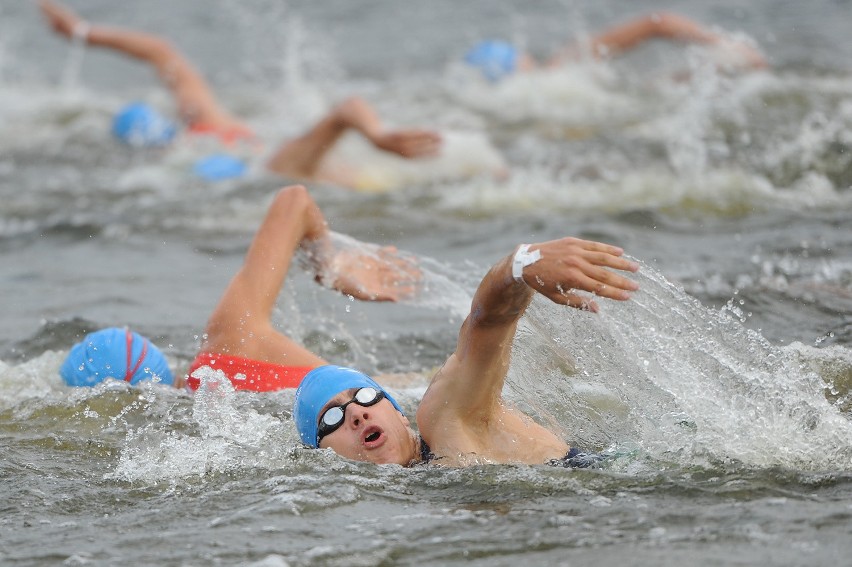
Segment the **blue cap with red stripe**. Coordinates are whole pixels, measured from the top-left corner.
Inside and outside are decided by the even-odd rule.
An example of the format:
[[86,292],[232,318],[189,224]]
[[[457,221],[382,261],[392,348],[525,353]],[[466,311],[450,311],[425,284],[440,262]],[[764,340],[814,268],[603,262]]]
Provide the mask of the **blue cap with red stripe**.
[[145,380],[151,380],[170,385],[175,381],[163,353],[146,338],[139,334],[123,328],[107,328],[90,334],[72,347],[60,369],[60,374],[68,386],[93,386],[108,378],[124,381],[134,385]]

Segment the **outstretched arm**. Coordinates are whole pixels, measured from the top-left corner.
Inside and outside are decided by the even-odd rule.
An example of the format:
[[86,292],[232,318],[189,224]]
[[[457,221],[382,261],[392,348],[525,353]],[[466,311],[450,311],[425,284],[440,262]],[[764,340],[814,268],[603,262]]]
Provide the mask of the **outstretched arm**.
[[229,115],[217,102],[209,85],[189,61],[169,42],[154,35],[123,28],[90,24],[69,9],[51,0],[40,0],[40,8],[54,30],[69,39],[77,35],[89,45],[111,49],[150,64],[154,67],[163,82],[169,87],[176,99],[182,119],[188,124],[201,123],[225,126],[238,124],[237,120]]
[[461,329],[456,350],[435,377],[424,400],[434,412],[443,412],[449,419],[468,420],[487,420],[493,417],[508,370],[512,341],[519,321],[537,291],[555,303],[597,312],[598,306],[594,301],[577,294],[578,289],[614,300],[627,300],[638,287],[636,283],[610,270],[637,271],[638,265],[621,257],[623,252],[619,247],[573,238],[564,238],[530,246],[530,253],[538,251],[541,259],[522,268],[522,282],[516,281],[512,271],[514,254],[506,257],[493,267],[481,282],[474,297],[470,313]]
[[267,165],[271,170],[281,174],[305,178],[313,178],[317,176],[324,158],[345,132],[351,129],[359,132],[377,148],[409,158],[415,158],[436,155],[440,149],[441,141],[440,135],[434,131],[415,129],[389,130],[385,128],[375,111],[366,101],[357,97],[352,97],[335,107],[321,120],[303,135],[282,145],[272,156]]
[[307,249],[311,255],[311,265],[330,287],[359,298],[381,301],[395,301],[408,289],[397,285],[400,280],[409,281],[415,274],[405,268],[391,252],[380,254],[364,254],[348,249],[338,250],[331,241],[328,227],[321,211],[303,186],[291,186],[283,189],[276,195],[247,253],[243,264],[233,278],[208,322],[203,350],[224,353],[293,366],[316,366],[325,362],[275,329],[271,321],[272,311],[295,254],[300,247]]
[[583,51],[602,59],[614,57],[635,48],[646,41],[653,39],[663,39],[686,43],[695,43],[708,45],[735,44],[747,65],[754,68],[766,67],[766,61],[758,50],[743,42],[734,42],[723,35],[710,30],[683,16],[668,12],[657,12],[608,29],[592,37],[581,45],[575,44],[563,50],[551,59],[549,64],[553,66],[562,65],[566,60],[577,59]]

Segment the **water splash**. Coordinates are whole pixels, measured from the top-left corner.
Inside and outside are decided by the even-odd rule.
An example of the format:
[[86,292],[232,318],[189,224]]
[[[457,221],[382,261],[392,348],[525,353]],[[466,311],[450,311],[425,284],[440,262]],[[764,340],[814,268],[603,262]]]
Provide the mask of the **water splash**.
[[623,441],[635,441],[652,457],[686,464],[737,461],[754,466],[781,466],[811,470],[852,468],[852,452],[847,441],[852,433],[852,423],[827,396],[827,379],[801,360],[802,349],[776,347],[723,312],[712,312],[647,266],[637,278],[642,288],[629,303],[607,304],[600,316],[564,309],[540,300],[535,302],[515,348],[516,367],[511,372],[509,390],[513,396],[566,432],[566,436],[602,447]]
[[82,68],[86,53],[86,40],[84,36],[79,35],[75,32],[69,43],[67,59],[66,59],[60,84],[61,88],[68,90],[77,89]]
[[260,413],[248,405],[246,397],[238,394],[223,372],[204,367],[196,371],[201,384],[193,399],[190,416],[179,413],[167,416],[162,422],[144,424],[137,428],[129,430],[116,466],[106,477],[126,481],[158,482],[163,480],[199,476],[212,472],[224,472],[257,468],[274,468],[287,460],[287,454],[294,447],[297,437],[291,421]]

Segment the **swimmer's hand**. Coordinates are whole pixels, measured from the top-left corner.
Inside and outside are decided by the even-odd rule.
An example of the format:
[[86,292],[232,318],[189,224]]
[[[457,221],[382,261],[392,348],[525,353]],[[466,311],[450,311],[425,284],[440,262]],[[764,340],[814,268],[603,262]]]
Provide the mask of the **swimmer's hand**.
[[40,0],[39,5],[42,12],[47,19],[52,28],[58,33],[70,39],[72,38],[75,31],[84,21],[72,11],[57,3],[50,0]]
[[413,297],[416,293],[423,274],[414,259],[400,254],[395,247],[382,247],[373,249],[346,249],[338,251],[329,263],[317,277],[319,282],[331,288],[361,300],[376,301],[397,301]]
[[732,72],[746,70],[761,70],[769,67],[766,58],[753,42],[746,38],[728,37],[722,37],[711,47],[711,54],[718,68],[723,71]]
[[359,97],[351,97],[335,107],[329,116],[340,132],[348,128],[352,128],[362,133],[370,143],[379,149],[408,158],[414,158],[438,155],[442,141],[441,137],[437,132],[423,129],[386,129],[376,112],[366,101]]
[[598,296],[621,301],[630,299],[630,292],[638,290],[638,284],[611,271],[611,269],[635,272],[639,269],[638,264],[622,257],[623,251],[620,247],[569,237],[530,246],[530,252],[538,250],[542,256],[539,260],[524,267],[522,273],[523,281],[536,291],[556,303],[595,312],[599,310],[597,302],[576,293],[578,291],[588,291]]
[[376,148],[408,158],[433,157],[439,154],[442,142],[441,136],[437,133],[429,130],[408,129],[406,130],[393,130],[382,132],[371,137],[370,141]]

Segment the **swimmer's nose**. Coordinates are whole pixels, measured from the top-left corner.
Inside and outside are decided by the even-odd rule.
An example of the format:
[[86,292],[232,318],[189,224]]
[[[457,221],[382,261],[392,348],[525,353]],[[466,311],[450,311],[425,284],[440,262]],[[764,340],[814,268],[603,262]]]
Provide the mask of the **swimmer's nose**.
[[347,412],[347,419],[350,425],[354,429],[362,425],[363,422],[370,420],[369,408],[355,405],[357,404],[352,404],[346,408]]

